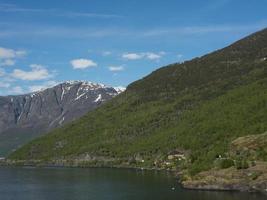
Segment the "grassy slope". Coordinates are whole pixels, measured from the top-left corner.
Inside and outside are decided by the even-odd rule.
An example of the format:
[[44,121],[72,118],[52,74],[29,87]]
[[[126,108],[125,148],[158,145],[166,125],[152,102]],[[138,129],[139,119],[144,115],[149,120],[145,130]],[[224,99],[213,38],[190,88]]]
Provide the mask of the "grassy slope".
[[194,173],[213,167],[213,162],[217,155],[222,154],[227,151],[229,143],[234,139],[242,135],[262,133],[267,130],[267,109],[266,105],[267,99],[267,62],[261,59],[267,56],[267,29],[249,37],[229,47],[206,56],[181,64],[176,64],[162,68],[154,72],[149,76],[130,85],[125,92],[98,109],[88,114],[79,120],[54,131],[43,137],[35,140],[10,155],[10,159],[39,159],[48,160],[57,158],[77,156],[87,152],[92,155],[121,158],[130,158],[134,155],[139,155],[146,160],[146,165],[152,165],[155,159],[166,156],[171,151],[175,149],[182,149],[190,151],[190,157],[191,163],[186,166]]

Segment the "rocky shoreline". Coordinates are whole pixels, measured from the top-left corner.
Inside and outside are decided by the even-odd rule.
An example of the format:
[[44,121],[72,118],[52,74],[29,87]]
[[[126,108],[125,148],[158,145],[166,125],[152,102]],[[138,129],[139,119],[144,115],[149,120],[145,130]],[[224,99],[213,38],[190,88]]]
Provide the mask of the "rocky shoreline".
[[209,190],[237,191],[256,192],[261,192],[267,195],[267,164],[264,162],[258,162],[255,166],[244,169],[239,170],[233,167],[225,169],[210,169],[212,170],[202,172],[191,178],[182,182],[183,186],[188,189]]

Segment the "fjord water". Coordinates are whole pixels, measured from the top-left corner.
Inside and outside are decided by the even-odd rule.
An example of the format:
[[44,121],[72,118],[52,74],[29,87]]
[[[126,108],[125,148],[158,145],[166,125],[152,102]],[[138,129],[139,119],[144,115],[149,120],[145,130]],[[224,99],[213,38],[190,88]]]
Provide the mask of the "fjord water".
[[181,188],[176,179],[171,175],[163,172],[120,169],[92,168],[88,169],[60,168],[0,168],[0,200],[54,200],[115,200],[261,200],[266,199],[266,196],[262,196],[258,194],[252,194],[236,192],[218,192],[200,191],[186,190]]

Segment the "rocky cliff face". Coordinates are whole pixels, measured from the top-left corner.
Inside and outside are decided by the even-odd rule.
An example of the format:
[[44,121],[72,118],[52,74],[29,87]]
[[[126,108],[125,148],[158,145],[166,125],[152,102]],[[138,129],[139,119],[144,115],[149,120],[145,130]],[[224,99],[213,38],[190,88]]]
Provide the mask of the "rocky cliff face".
[[11,147],[14,148],[33,138],[45,133],[50,130],[80,117],[86,113],[92,110],[123,91],[120,89],[105,86],[101,84],[97,84],[89,82],[79,81],[69,81],[48,89],[25,95],[0,97],[0,154],[9,151]]

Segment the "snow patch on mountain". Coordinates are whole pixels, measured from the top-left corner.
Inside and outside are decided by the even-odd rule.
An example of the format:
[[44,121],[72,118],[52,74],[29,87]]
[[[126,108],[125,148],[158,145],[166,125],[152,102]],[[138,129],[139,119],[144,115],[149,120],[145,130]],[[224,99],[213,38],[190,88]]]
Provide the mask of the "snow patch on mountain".
[[121,93],[125,91],[127,89],[125,87],[119,86],[118,87],[114,87],[114,89],[118,92],[116,93]]
[[[75,101],[79,99],[85,95],[87,94],[85,93],[83,93],[79,95],[75,98]],[[77,95],[77,94],[76,93],[76,95]]]
[[102,100],[102,95],[100,93],[98,96],[94,101],[95,102],[103,101]]

